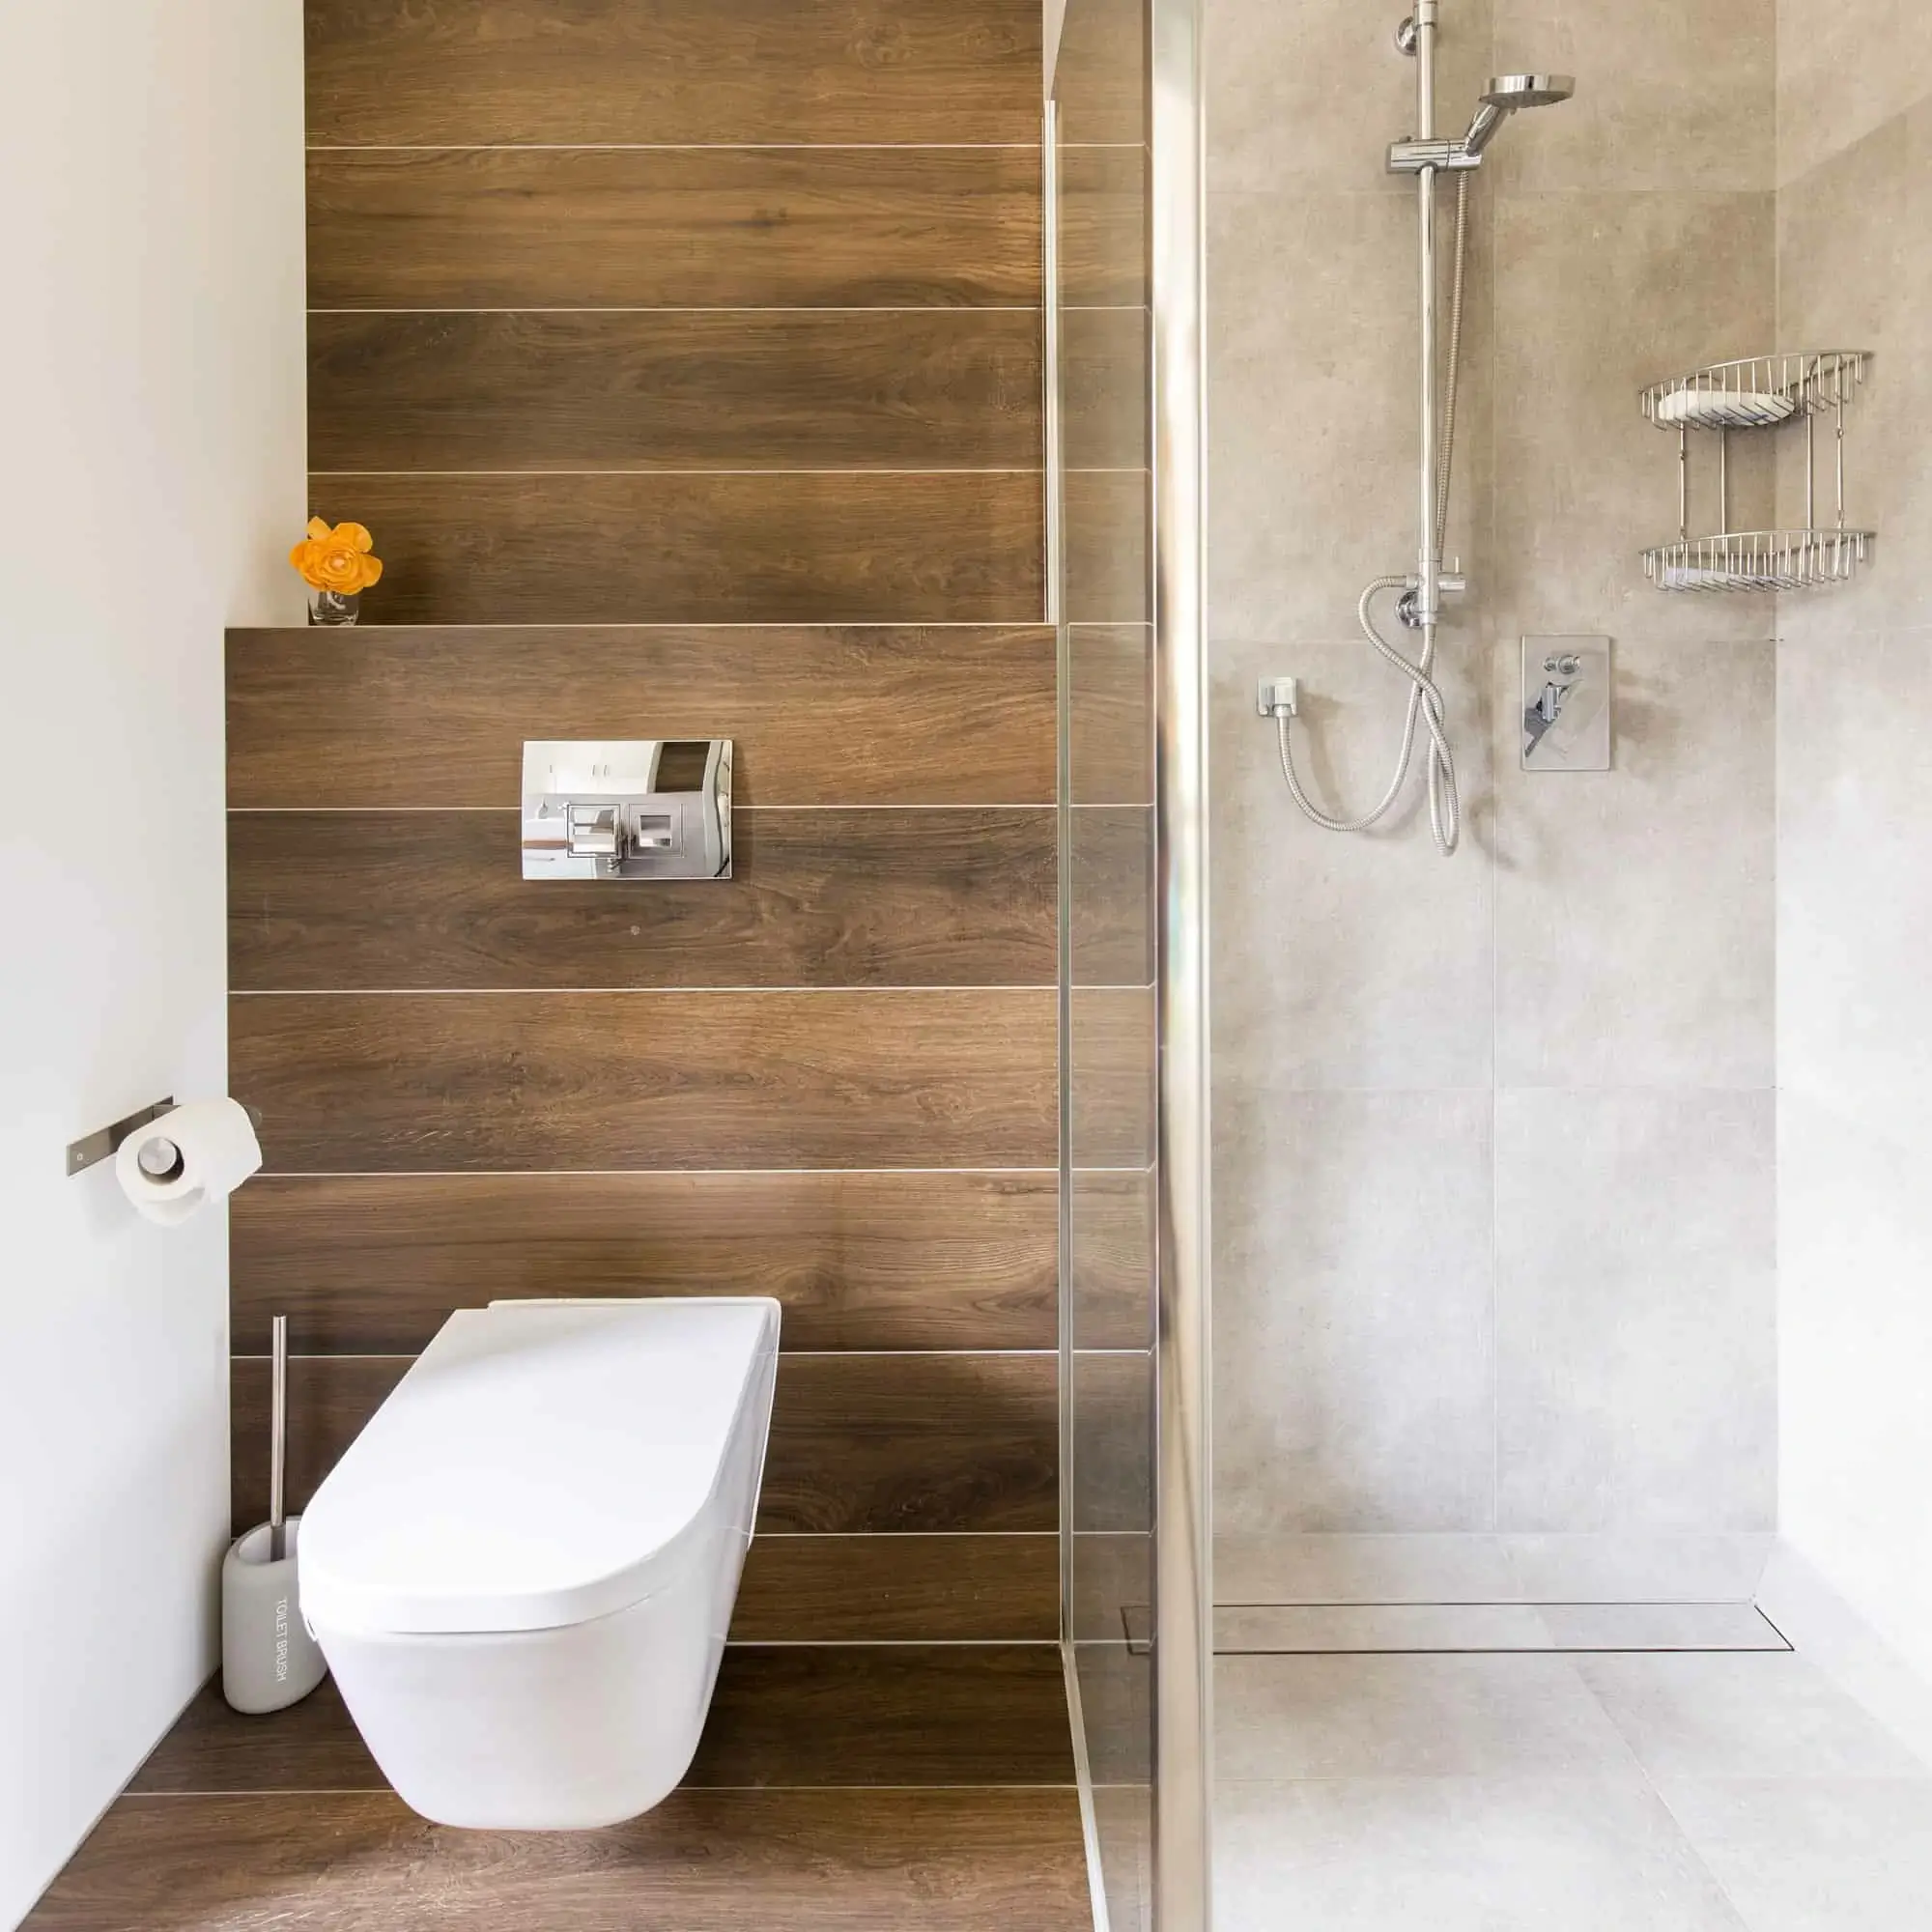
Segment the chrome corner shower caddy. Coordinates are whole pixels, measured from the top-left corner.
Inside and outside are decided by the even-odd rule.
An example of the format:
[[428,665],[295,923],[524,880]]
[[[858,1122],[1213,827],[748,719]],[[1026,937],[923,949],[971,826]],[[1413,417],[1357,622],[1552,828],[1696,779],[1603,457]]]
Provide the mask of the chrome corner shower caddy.
[[[1659,588],[1675,592],[1794,590],[1846,581],[1867,557],[1876,533],[1847,526],[1845,501],[1845,410],[1866,374],[1866,352],[1835,350],[1782,353],[1719,363],[1652,384],[1640,393],[1644,415],[1657,427],[1678,431],[1679,533],[1676,540],[1643,552],[1646,575]],[[1765,431],[1801,419],[1804,425],[1804,513],[1803,527],[1737,532],[1730,527],[1729,438],[1732,431]],[[1690,531],[1691,430],[1716,433],[1719,528],[1712,534],[1693,537]],[[1833,429],[1833,519],[1821,527],[1817,504],[1817,423],[1829,414]]]
[[[1442,696],[1434,676],[1442,597],[1467,587],[1457,566],[1443,558],[1456,428],[1466,246],[1468,181],[1505,122],[1519,111],[1557,104],[1573,95],[1576,81],[1566,74],[1519,73],[1491,77],[1464,132],[1443,137],[1436,128],[1436,58],[1441,0],[1415,0],[1414,13],[1396,30],[1396,46],[1417,63],[1415,132],[1390,144],[1388,172],[1416,178],[1418,216],[1419,348],[1417,546],[1414,571],[1374,579],[1362,593],[1356,612],[1367,642],[1408,683],[1407,704],[1394,773],[1378,804],[1355,818],[1326,813],[1309,796],[1294,766],[1291,733],[1298,709],[1298,680],[1286,676],[1263,680],[1258,710],[1275,721],[1282,776],[1298,810],[1329,832],[1364,833],[1383,818],[1404,791],[1420,729],[1427,734],[1426,780],[1432,833],[1444,857],[1454,853],[1460,837],[1461,805]],[[1446,355],[1437,350],[1439,292],[1436,185],[1444,174],[1455,175],[1458,189],[1451,264]],[[1411,659],[1378,629],[1373,608],[1378,596],[1396,592],[1399,621],[1422,635]]]

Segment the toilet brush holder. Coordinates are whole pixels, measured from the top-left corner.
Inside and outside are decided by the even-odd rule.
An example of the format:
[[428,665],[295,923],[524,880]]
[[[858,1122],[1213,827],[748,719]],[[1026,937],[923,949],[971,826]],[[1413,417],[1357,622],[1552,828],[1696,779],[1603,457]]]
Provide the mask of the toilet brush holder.
[[287,1318],[277,1316],[271,1326],[270,1520],[239,1537],[227,1551],[222,1568],[222,1688],[225,1700],[240,1713],[264,1714],[284,1708],[305,1697],[326,1675],[327,1662],[301,1617],[298,1559],[300,1518],[284,1519],[284,1491],[286,1455]]
[[265,1523],[249,1530],[231,1545],[222,1565],[222,1692],[227,1703],[240,1713],[264,1714],[294,1704],[313,1690],[327,1672],[326,1660],[301,1619],[297,1557],[300,1518],[284,1522],[284,1555],[272,1556],[273,1527]]

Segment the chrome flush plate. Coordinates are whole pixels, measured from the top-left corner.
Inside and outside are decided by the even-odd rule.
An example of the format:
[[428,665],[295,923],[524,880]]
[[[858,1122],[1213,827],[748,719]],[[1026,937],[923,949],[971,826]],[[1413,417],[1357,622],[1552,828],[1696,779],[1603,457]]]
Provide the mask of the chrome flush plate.
[[1604,772],[1611,768],[1611,655],[1608,636],[1526,636],[1521,639],[1520,718],[1520,762],[1522,770],[1534,772]]

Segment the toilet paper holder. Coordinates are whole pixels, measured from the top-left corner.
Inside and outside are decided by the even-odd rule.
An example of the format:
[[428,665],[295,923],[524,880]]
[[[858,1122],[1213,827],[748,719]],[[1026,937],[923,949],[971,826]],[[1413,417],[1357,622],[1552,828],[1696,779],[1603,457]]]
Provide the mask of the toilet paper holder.
[[71,1177],[112,1157],[131,1135],[175,1108],[173,1096],[165,1097],[69,1145],[66,1151],[66,1173]]

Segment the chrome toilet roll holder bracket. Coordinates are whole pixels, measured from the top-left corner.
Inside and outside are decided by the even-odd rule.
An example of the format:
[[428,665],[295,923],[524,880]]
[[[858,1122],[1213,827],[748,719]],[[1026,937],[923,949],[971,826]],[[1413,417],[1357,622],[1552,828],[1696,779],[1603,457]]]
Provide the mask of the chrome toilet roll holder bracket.
[[71,1177],[113,1157],[125,1142],[141,1129],[174,1109],[176,1104],[172,1096],[164,1097],[70,1144],[66,1151],[66,1173]]

